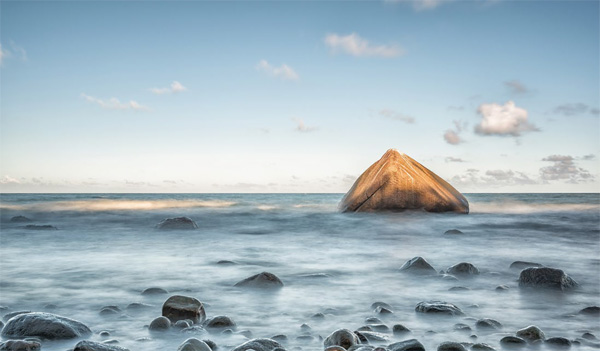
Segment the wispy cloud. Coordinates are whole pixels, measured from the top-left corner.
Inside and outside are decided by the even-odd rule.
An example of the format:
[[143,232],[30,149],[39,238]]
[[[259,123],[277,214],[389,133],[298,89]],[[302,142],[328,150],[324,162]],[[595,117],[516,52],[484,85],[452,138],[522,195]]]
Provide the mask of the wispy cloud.
[[540,170],[541,179],[548,181],[549,180],[565,180],[570,183],[578,183],[582,181],[588,181],[594,178],[590,172],[576,165],[574,157],[566,155],[551,155],[544,158],[541,161],[552,162],[552,166],[542,167]]
[[516,106],[513,101],[508,101],[503,105],[492,103],[479,105],[477,112],[481,115],[482,119],[479,124],[475,126],[475,133],[485,136],[497,135],[498,136],[508,136],[519,137],[523,132],[540,131],[537,127],[528,122],[528,112],[524,109]]
[[524,94],[530,91],[529,90],[522,82],[521,82],[517,80],[512,80],[504,82],[504,85],[508,88],[511,93],[516,95],[520,94]]
[[328,34],[324,39],[325,44],[330,47],[331,51],[334,53],[340,52],[355,56],[365,56],[389,58],[400,56],[404,54],[404,52],[397,44],[389,45],[371,45],[368,40],[361,38],[356,32],[348,35]]
[[466,123],[460,122],[462,121],[455,121],[457,120],[453,121],[455,128],[453,129],[448,129],[444,134],[444,140],[448,143],[452,145],[457,145],[463,142],[464,142],[460,135],[462,132],[466,127]]
[[163,94],[178,93],[187,90],[187,88],[183,86],[180,82],[176,81],[173,81],[170,85],[169,87],[159,88],[154,88],[150,89],[152,92],[159,95]]
[[466,161],[460,158],[455,158],[450,156],[445,158],[445,162],[448,163],[452,162],[461,163],[466,162]]
[[410,124],[412,124],[415,122],[415,118],[411,116],[402,113],[389,109],[384,109],[379,111],[379,115],[389,119],[400,121]]
[[292,68],[285,64],[278,67],[271,65],[267,60],[262,60],[254,67],[259,71],[264,72],[270,76],[279,78],[285,80],[298,80],[299,76]]
[[302,119],[295,118],[291,119],[296,123],[295,131],[304,133],[316,131],[319,128],[312,126],[307,126]]
[[1,66],[7,54],[5,50],[3,48],[1,44],[0,45],[0,64]]
[[27,53],[25,49],[17,44],[12,40],[9,42],[10,50],[0,44],[0,66],[8,58],[18,58],[23,61],[27,61],[28,59]]
[[0,184],[4,185],[11,184],[20,184],[21,182],[21,181],[8,175],[3,176],[5,177],[0,178]]
[[148,107],[144,106],[133,100],[125,103],[120,102],[117,98],[111,98],[106,100],[87,95],[83,93],[80,96],[88,102],[91,103],[96,104],[105,109],[118,110],[130,110],[128,109],[139,111],[148,111],[149,109]]
[[593,115],[599,115],[600,111],[596,108],[592,108],[588,105],[583,103],[567,103],[560,105],[556,106],[552,111],[552,113],[561,115],[569,117],[574,116],[582,115],[588,112]]
[[456,175],[450,179],[451,183],[460,186],[482,186],[486,188],[494,187],[509,186],[531,185],[540,183],[537,179],[531,177],[525,173],[508,169],[508,170],[497,169],[493,170],[488,170],[482,174],[481,170],[471,168],[462,174]]

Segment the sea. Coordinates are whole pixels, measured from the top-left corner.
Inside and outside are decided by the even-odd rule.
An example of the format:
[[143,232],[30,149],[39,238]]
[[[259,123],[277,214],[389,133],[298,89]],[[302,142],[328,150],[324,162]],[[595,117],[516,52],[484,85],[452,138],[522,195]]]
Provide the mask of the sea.
[[[87,340],[110,343],[132,350],[176,350],[188,337],[214,341],[220,350],[230,350],[252,338],[288,337],[282,344],[288,350],[324,350],[323,339],[341,327],[354,331],[368,324],[383,324],[379,341],[370,341],[370,345],[383,346],[407,339],[418,339],[429,350],[436,350],[441,342],[485,343],[500,351],[502,338],[532,324],[542,329],[547,338],[564,337],[573,342],[572,350],[598,350],[600,341],[584,333],[600,338],[600,317],[578,313],[586,307],[600,305],[600,194],[464,194],[470,204],[470,214],[410,212],[390,213],[340,213],[337,206],[344,194],[0,194],[0,315],[21,311],[49,312],[83,322],[94,332]],[[192,296],[203,302],[208,319],[222,314],[235,320],[236,330],[209,332],[201,328],[155,332],[147,328],[153,319],[160,316],[163,302],[171,295]],[[528,261],[563,270],[580,285],[573,290],[523,289],[518,284],[520,270],[509,268],[513,261]],[[422,256],[440,273],[460,262],[472,263],[481,273],[470,277],[416,276],[399,271],[406,260]],[[237,282],[264,271],[277,275],[285,286],[275,290],[248,289],[234,286]],[[464,316],[431,316],[414,311],[419,302],[434,300],[453,303],[464,312]],[[155,227],[165,218],[189,217],[199,225],[197,230],[160,230]],[[42,350],[71,350],[79,340],[42,340]],[[477,320],[491,317],[502,325],[495,330],[477,329]],[[393,313],[380,314],[373,308],[376,301],[388,304]],[[390,329],[400,323],[412,332],[395,336]],[[141,295],[145,289],[155,287],[167,290],[167,294]],[[57,230],[30,230],[26,225],[51,225]],[[26,223],[11,222],[13,216],[24,216],[32,220]],[[110,316],[99,312],[106,306],[117,306]],[[131,309],[131,303],[143,303],[145,308]],[[462,234],[444,234],[451,229],[461,230]],[[552,349],[544,343],[537,345],[538,350]],[[456,324],[464,324],[470,327],[457,330]]]

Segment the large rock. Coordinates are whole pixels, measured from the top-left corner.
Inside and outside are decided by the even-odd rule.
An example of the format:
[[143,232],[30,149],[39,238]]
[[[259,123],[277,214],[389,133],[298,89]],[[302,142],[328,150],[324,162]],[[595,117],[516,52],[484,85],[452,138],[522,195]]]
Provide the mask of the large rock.
[[78,343],[75,347],[73,351],[128,351],[130,350],[119,346],[85,340]]
[[450,303],[439,301],[427,301],[418,303],[415,309],[416,312],[431,314],[456,315],[464,315],[461,309],[455,305]]
[[401,271],[408,273],[422,275],[436,275],[437,271],[422,257],[414,257],[404,263],[400,270]]
[[156,226],[158,229],[165,230],[184,230],[197,229],[198,227],[196,223],[191,219],[187,217],[178,217],[174,218],[169,218],[162,221]]
[[465,197],[448,183],[416,161],[394,149],[390,149],[376,162],[367,169],[357,180],[342,200],[339,207],[342,212],[424,210],[430,212],[448,212],[469,213],[469,204]]
[[212,351],[211,347],[205,342],[197,339],[195,338],[190,338],[186,340],[178,347],[177,351]]
[[243,280],[235,284],[236,287],[243,287],[260,288],[267,289],[280,288],[284,285],[280,279],[272,273],[266,272],[261,273],[257,274]]
[[579,284],[571,278],[560,269],[542,267],[540,268],[528,268],[521,271],[519,279],[519,286],[524,287],[547,288],[564,290],[574,288]]
[[253,339],[246,342],[234,348],[232,351],[244,351],[248,350],[261,351],[271,351],[278,348],[283,349],[283,346],[277,342],[271,339],[263,338],[258,339]]
[[543,331],[539,328],[536,326],[532,325],[521,329],[516,332],[516,336],[526,340],[526,341],[531,342],[538,340],[543,340],[545,339],[545,335]]
[[41,350],[41,345],[38,341],[15,340],[9,340],[0,343],[0,351],[37,351]]
[[446,273],[451,274],[457,276],[464,276],[475,275],[479,274],[479,270],[473,265],[470,263],[466,262],[462,262],[454,265],[450,267],[446,270]]
[[174,323],[180,320],[190,319],[195,323],[199,323],[205,320],[206,316],[203,304],[198,300],[192,297],[177,295],[175,295],[166,300],[162,308],[162,315]]
[[326,348],[332,346],[341,346],[347,350],[354,345],[360,344],[360,341],[357,335],[351,331],[347,329],[338,329],[329,335],[324,341],[324,347]]
[[39,337],[49,339],[67,339],[84,337],[91,334],[91,330],[84,324],[75,320],[53,314],[40,312],[33,312],[31,313],[19,314],[8,321],[2,330],[1,335],[6,338],[14,338]]

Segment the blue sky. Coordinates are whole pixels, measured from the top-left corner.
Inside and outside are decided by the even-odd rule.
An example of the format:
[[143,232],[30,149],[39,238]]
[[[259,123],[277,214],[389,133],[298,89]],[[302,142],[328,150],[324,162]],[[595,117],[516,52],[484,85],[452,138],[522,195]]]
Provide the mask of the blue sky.
[[0,89],[0,184],[2,192],[346,192],[359,174],[391,147],[408,154],[464,192],[600,192],[600,116],[599,1],[446,1],[428,0],[409,2],[297,2],[241,1],[222,2],[0,1]]

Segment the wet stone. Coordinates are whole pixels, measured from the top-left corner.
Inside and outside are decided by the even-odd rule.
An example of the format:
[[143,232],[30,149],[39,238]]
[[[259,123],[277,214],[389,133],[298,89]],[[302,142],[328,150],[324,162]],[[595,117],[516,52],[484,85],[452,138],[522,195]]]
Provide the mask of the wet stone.
[[162,308],[162,315],[168,318],[173,322],[180,320],[190,319],[195,323],[200,323],[205,320],[206,316],[203,304],[198,300],[192,297],[178,295],[174,295],[165,301]]
[[581,314],[593,316],[600,316],[600,307],[598,306],[590,306],[585,308],[584,308],[579,311],[579,314]]
[[496,351],[494,348],[487,344],[483,343],[476,343],[471,346],[471,351]]
[[448,235],[459,235],[463,234],[463,232],[457,229],[450,229],[452,230],[448,230],[443,234]]
[[239,287],[257,288],[266,289],[278,289],[284,286],[283,282],[275,275],[271,273],[267,272],[263,272],[245,279],[235,284],[234,286]]
[[17,216],[15,216],[10,219],[10,222],[15,223],[22,223],[29,222],[33,221],[29,218],[21,215]]
[[453,329],[456,331],[470,333],[472,330],[470,326],[466,324],[462,323],[458,323],[453,326]]
[[500,292],[504,292],[509,290],[509,287],[506,285],[500,285],[496,287],[495,290],[496,291]]
[[164,220],[157,224],[156,228],[162,230],[190,230],[197,229],[198,225],[191,219],[187,217],[177,217],[175,218],[168,218]]
[[397,336],[407,334],[407,333],[411,333],[411,330],[403,325],[401,324],[395,324],[392,328],[393,334]]
[[527,346],[527,342],[523,339],[518,337],[512,336],[506,336],[506,337],[501,338],[500,343],[503,347],[511,349],[521,349],[526,347]]
[[538,263],[525,261],[514,261],[510,266],[511,269],[520,270],[528,268],[537,267],[543,267],[543,265]]
[[49,231],[58,230],[58,228],[54,226],[50,225],[27,225],[23,227],[23,228],[27,230]]
[[162,288],[156,287],[146,288],[142,293],[142,295],[153,295],[168,294],[168,291]]
[[521,329],[516,332],[516,336],[517,336],[526,340],[529,342],[532,342],[536,340],[541,340],[545,339],[545,335],[543,331],[539,328],[536,326],[531,325],[531,326],[526,327]]
[[437,350],[440,351],[466,351],[466,349],[462,344],[455,342],[443,342],[438,346]]
[[260,338],[262,339],[253,339],[246,342],[234,348],[232,351],[245,351],[249,350],[260,351],[275,351],[275,349],[284,349],[282,345],[275,341],[271,339]]
[[462,262],[449,267],[446,271],[446,273],[451,274],[457,276],[465,276],[478,275],[479,271],[475,266],[470,263],[466,262]]
[[327,347],[336,345],[344,347],[345,349],[349,349],[352,346],[360,343],[357,335],[351,331],[347,329],[338,329],[325,338],[324,342],[324,346]]
[[416,339],[411,339],[407,340],[391,344],[388,346],[388,350],[393,351],[425,351],[425,349],[423,345]]
[[37,351],[41,350],[41,343],[36,341],[14,340],[8,340],[0,343],[0,351]]
[[236,329],[236,324],[230,317],[226,316],[215,316],[205,322],[205,328],[209,330],[214,329],[223,329],[225,328]]
[[212,351],[212,350],[209,345],[208,345],[203,341],[199,340],[195,338],[190,338],[186,340],[178,347],[177,351]]
[[81,322],[68,318],[50,313],[38,312],[19,314],[11,318],[6,324],[2,330],[1,335],[6,338],[11,338],[38,337],[48,339],[69,339],[82,337],[92,334],[91,330]]
[[461,309],[454,305],[453,304],[441,301],[424,301],[426,302],[421,302],[416,305],[415,311],[420,313],[433,314],[440,315],[438,314],[456,316],[460,315],[464,315]]
[[569,349],[571,346],[571,341],[563,337],[553,337],[545,340],[545,342],[546,346],[551,348],[554,349]]
[[149,330],[154,331],[164,331],[168,330],[171,326],[171,321],[167,318],[163,316],[155,318],[150,324],[149,329]]
[[519,287],[541,288],[565,290],[574,288],[579,285],[563,271],[558,269],[544,267],[542,268],[528,268],[521,271],[519,279]]
[[119,346],[102,343],[93,342],[93,341],[84,340],[79,342],[75,347],[73,351],[128,351],[128,349]]
[[498,330],[502,328],[502,324],[494,319],[485,318],[477,321],[475,325],[478,330]]
[[436,270],[422,257],[418,256],[407,261],[401,266],[400,271],[402,272],[419,275],[435,275],[437,274]]

